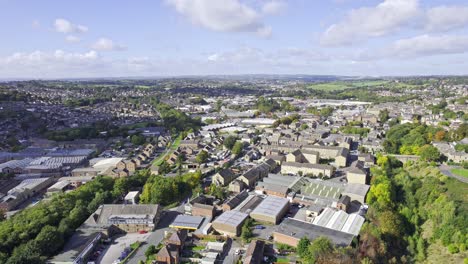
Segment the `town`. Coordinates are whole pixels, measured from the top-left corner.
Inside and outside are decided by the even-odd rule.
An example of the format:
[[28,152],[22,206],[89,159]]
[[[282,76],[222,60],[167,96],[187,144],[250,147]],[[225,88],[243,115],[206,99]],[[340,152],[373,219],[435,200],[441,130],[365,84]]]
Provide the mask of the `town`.
[[0,225],[0,263],[204,263],[331,263],[443,263],[466,263],[468,156],[468,77],[347,78],[328,76],[253,76],[93,80],[7,81],[0,83],[0,207],[3,216]]

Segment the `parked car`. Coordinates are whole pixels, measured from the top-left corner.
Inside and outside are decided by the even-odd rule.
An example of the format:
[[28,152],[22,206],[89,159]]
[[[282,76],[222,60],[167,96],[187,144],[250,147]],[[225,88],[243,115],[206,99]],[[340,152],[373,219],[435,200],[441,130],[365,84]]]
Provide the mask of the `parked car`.
[[265,226],[261,225],[257,225],[253,227],[255,228],[253,229],[265,229]]
[[145,234],[149,232],[145,230],[141,230],[137,232],[140,234]]

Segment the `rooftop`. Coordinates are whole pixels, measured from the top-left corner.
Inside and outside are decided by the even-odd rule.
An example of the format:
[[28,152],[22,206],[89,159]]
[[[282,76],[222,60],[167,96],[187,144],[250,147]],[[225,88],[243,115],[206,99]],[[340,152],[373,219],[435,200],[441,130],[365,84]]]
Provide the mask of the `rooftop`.
[[256,214],[270,216],[276,216],[281,213],[281,212],[284,208],[284,207],[288,205],[289,201],[287,198],[283,198],[274,196],[268,196],[250,213],[252,214]]
[[216,223],[234,226],[238,226],[242,224],[244,220],[248,217],[248,214],[240,212],[241,211],[226,211],[213,221],[213,224]]
[[174,220],[170,227],[175,228],[187,229],[191,229],[195,230],[199,228],[204,219],[204,217],[198,216],[182,215],[178,215]]
[[316,225],[310,223],[289,218],[287,218],[276,228],[275,232],[289,236],[299,239],[307,236],[310,240],[314,240],[321,236],[329,238],[335,245],[342,246],[347,246],[351,244],[354,235],[320,226]]

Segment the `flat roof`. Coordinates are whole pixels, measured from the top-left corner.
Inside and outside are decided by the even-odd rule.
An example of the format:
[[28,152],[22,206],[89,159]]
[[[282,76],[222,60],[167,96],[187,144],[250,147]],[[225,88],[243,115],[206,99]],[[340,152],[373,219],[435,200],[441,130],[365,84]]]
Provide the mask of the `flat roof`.
[[353,194],[362,195],[360,196],[365,196],[369,190],[370,186],[365,184],[353,183],[348,183],[345,187],[344,191],[343,192],[344,195],[348,193]]
[[213,224],[218,223],[218,224],[222,224],[234,226],[236,227],[242,224],[244,220],[248,217],[248,214],[238,211],[230,210],[232,211],[226,211],[213,221]]
[[275,230],[275,232],[281,234],[299,239],[306,237],[311,240],[315,240],[319,237],[326,237],[330,239],[335,245],[342,246],[349,246],[355,235],[316,225],[306,222],[290,218],[286,218]]
[[198,229],[204,219],[204,217],[198,216],[182,215],[178,215],[170,226],[172,228],[189,229],[194,230]]
[[263,215],[270,216],[275,216],[275,217],[280,214],[283,209],[289,204],[289,200],[287,198],[283,198],[274,196],[268,196],[250,213],[253,214]]
[[313,224],[320,226],[329,228],[335,230],[356,235],[358,235],[361,228],[365,220],[363,217],[357,214],[348,214],[341,210],[337,210],[329,208],[326,208],[319,216],[314,219]]

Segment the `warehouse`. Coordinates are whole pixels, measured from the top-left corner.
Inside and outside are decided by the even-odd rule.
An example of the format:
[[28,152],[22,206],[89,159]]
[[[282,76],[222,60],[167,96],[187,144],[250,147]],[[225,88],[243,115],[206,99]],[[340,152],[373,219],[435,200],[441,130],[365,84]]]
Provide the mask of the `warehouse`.
[[277,224],[286,213],[289,209],[289,201],[288,199],[275,196],[269,196],[263,200],[250,214],[251,217],[257,221],[266,222]]
[[354,235],[358,235],[361,228],[363,224],[365,219],[361,216],[357,214],[348,214],[341,210],[337,210],[329,208],[326,208],[319,216],[314,219],[313,224],[339,231],[346,233],[349,233]]
[[281,173],[287,175],[298,175],[302,174],[307,175],[312,175],[320,177],[325,177],[329,178],[333,176],[335,172],[335,168],[333,166],[321,164],[300,163],[294,162],[284,162],[281,167]]
[[273,238],[276,243],[286,244],[291,246],[296,247],[298,243],[301,238],[306,237],[312,241],[320,237],[325,237],[329,239],[332,243],[336,245],[345,247],[350,245],[355,235],[339,231],[316,225],[306,222],[290,218],[287,218],[279,225],[273,233]]
[[352,202],[353,201],[357,201],[364,205],[366,197],[368,191],[369,191],[370,186],[368,185],[356,183],[348,183],[345,187],[344,191],[342,193],[343,196],[346,195],[350,197]]
[[197,230],[200,226],[204,219],[204,217],[198,216],[182,215],[178,215],[170,226],[172,228],[180,229],[193,230],[191,231]]
[[234,211],[226,211],[213,221],[212,226],[214,230],[225,235],[232,236],[237,236],[240,234],[242,225],[247,218],[248,214],[238,211]]

